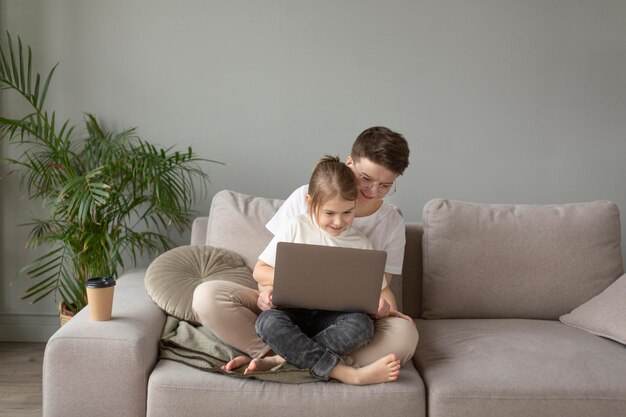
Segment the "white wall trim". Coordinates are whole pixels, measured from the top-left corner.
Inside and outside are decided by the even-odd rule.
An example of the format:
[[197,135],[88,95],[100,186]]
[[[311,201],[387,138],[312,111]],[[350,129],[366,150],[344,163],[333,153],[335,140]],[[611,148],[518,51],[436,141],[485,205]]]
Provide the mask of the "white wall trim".
[[46,342],[60,327],[59,316],[52,314],[25,314],[0,312],[0,342]]

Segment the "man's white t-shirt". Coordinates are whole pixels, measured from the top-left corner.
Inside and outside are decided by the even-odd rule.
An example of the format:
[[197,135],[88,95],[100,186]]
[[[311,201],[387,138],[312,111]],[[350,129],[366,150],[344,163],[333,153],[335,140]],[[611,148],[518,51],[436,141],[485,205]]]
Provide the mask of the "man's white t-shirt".
[[[397,208],[390,204],[383,202],[380,208],[373,214],[363,217],[355,217],[351,227],[368,238],[372,245],[373,249],[387,251],[387,258],[385,272],[392,274],[401,274],[404,255],[405,239],[405,226],[404,221]],[[308,185],[304,185],[293,192],[266,225],[267,229],[275,235],[289,218],[306,213],[306,196],[308,189]]]
[[[344,231],[338,236],[333,236],[327,233],[316,224],[305,214],[301,214],[287,219],[260,255],[258,259],[275,268],[276,251],[278,242],[286,242],[310,244],[339,247],[344,247],[360,249],[373,249],[372,245],[368,239],[351,227]],[[382,288],[386,288],[386,280],[381,275]]]

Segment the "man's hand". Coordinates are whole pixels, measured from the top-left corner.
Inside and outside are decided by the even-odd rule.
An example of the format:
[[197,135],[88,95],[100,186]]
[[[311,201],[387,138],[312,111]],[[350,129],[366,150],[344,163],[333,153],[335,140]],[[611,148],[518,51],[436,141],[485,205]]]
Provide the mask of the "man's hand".
[[402,313],[401,312],[391,308],[389,303],[382,297],[379,300],[378,310],[374,318],[375,320],[387,317],[396,317],[404,319],[415,325],[415,323],[411,317]]
[[383,318],[389,316],[391,309],[390,304],[382,297],[380,297],[379,301],[378,310],[374,317],[374,319],[378,319]]
[[270,287],[260,292],[259,295],[257,302],[257,306],[259,307],[261,311],[263,311],[275,308],[277,306],[274,306],[272,302],[272,298],[273,288]]
[[409,316],[402,313],[396,310],[391,310],[389,314],[389,316],[393,317],[397,317],[402,318],[406,320],[415,325],[415,323],[413,319]]

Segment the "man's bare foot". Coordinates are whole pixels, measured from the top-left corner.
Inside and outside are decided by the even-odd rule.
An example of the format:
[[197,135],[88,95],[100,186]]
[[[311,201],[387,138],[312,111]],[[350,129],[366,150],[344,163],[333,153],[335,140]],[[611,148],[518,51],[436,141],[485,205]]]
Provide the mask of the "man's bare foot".
[[250,357],[243,355],[234,358],[227,363],[223,366],[222,365],[222,370],[226,371],[227,372],[232,372],[236,369],[240,367],[250,363],[253,359]]
[[278,355],[271,356],[267,356],[262,358],[257,358],[253,359],[245,370],[244,375],[251,374],[249,373],[268,371],[275,367],[284,363],[285,359]]
[[347,384],[358,385],[365,385],[392,382],[397,380],[400,372],[401,364],[394,354],[390,354],[362,368],[352,368],[340,362],[331,372],[330,377]]

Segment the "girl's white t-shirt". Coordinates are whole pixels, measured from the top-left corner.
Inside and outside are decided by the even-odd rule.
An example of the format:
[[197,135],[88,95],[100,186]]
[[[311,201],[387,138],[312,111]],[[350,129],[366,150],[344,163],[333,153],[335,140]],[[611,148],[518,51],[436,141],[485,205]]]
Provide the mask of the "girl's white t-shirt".
[[[387,251],[387,258],[385,272],[398,275],[402,273],[402,269],[406,239],[404,221],[397,208],[393,205],[383,202],[380,208],[374,213],[368,216],[355,218],[351,227],[370,240],[373,249]],[[304,185],[293,192],[266,225],[267,229],[275,235],[289,218],[301,215],[306,213],[306,196],[308,189],[308,185]]]
[[[338,236],[333,236],[327,233],[316,224],[305,214],[301,214],[287,219],[283,226],[274,236],[267,246],[259,256],[258,259],[275,268],[276,251],[278,242],[286,242],[310,244],[361,249],[373,249],[372,245],[368,239],[351,227],[346,230]],[[381,288],[386,288],[386,280],[381,276],[382,285]]]

